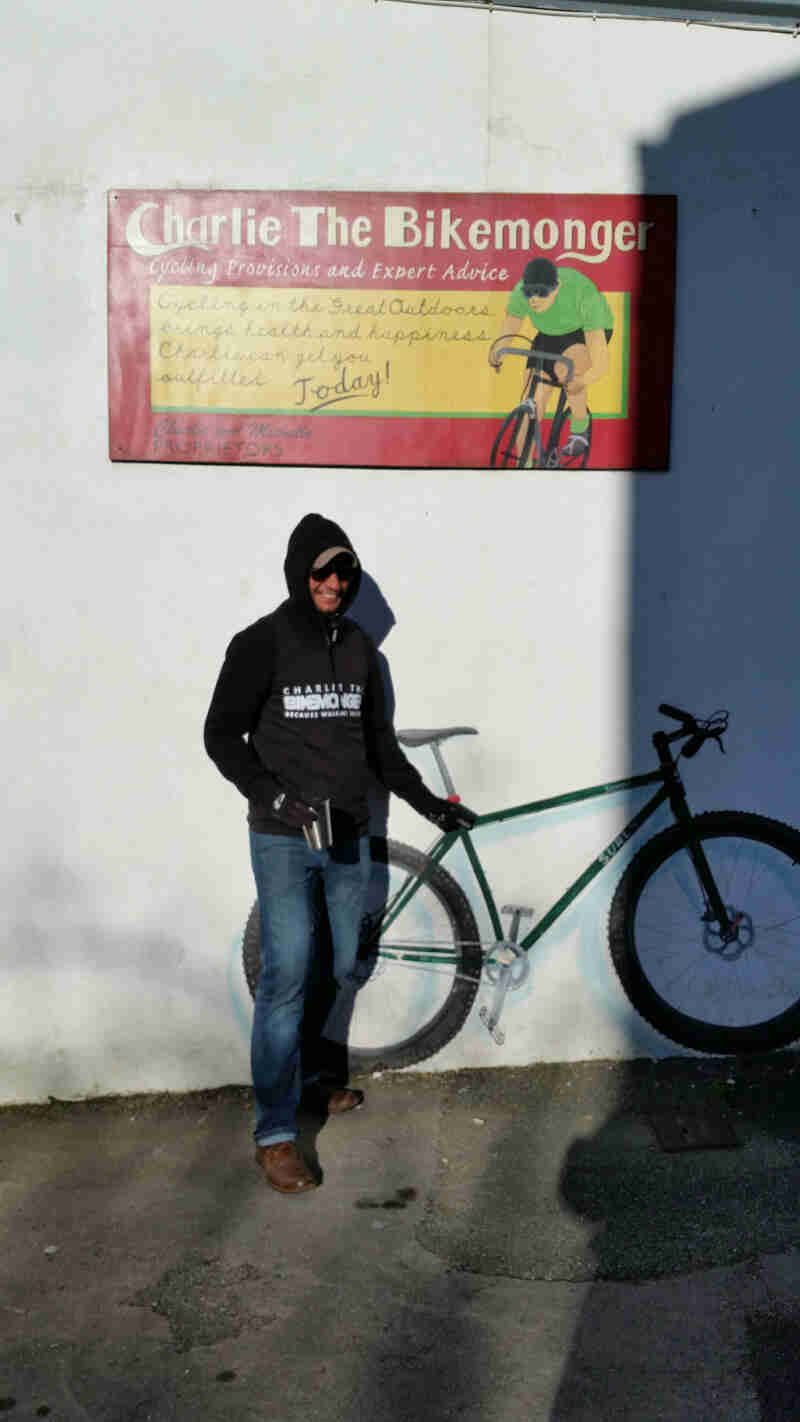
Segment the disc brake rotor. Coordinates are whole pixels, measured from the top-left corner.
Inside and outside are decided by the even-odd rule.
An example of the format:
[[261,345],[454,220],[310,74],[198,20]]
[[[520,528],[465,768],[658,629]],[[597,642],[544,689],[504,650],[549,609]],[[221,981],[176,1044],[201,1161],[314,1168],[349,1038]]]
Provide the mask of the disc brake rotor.
[[726,910],[735,935],[728,941],[724,940],[715,922],[705,919],[703,925],[703,940],[706,950],[727,961],[736,961],[754,942],[754,930],[751,915],[728,904]]

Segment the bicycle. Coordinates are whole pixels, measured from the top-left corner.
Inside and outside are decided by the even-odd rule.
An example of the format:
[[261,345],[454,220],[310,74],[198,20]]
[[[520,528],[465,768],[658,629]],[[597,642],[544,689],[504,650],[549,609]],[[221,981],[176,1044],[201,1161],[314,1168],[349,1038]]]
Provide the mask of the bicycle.
[[[530,949],[660,807],[668,802],[676,821],[644,843],[623,872],[610,905],[608,936],[612,963],[627,998],[644,1019],[675,1043],[708,1053],[733,1054],[781,1048],[800,1035],[800,831],[749,811],[719,811],[692,815],[677,764],[714,739],[722,751],[729,718],[723,710],[704,720],[664,703],[659,711],[681,723],[679,729],[652,735],[659,766],[650,772],[481,815],[473,829],[443,833],[426,853],[389,839],[378,867],[378,903],[371,904],[364,920],[356,968],[326,1024],[326,1036],[341,1050],[345,1043],[352,1072],[406,1067],[431,1057],[456,1035],[470,1013],[483,973],[494,991],[478,1015],[498,1045],[505,1039],[499,1025],[507,991],[519,988],[528,976]],[[532,911],[524,905],[505,905],[499,912],[512,915],[509,932],[504,934],[494,896],[472,839],[480,828],[614,793],[656,785],[658,789],[520,941],[520,924]],[[473,910],[461,886],[441,865],[457,843],[465,849],[494,937],[482,943]],[[478,734],[471,726],[398,732],[398,740],[409,749],[430,745],[448,796],[458,797],[440,746],[452,736]],[[243,937],[244,970],[253,996],[258,982],[260,950],[258,903],[252,908]],[[676,755],[669,746],[684,742]]]
[[[509,339],[525,342],[524,347],[508,344],[499,346],[494,353],[499,360],[507,355],[525,356],[530,378],[526,375],[521,403],[512,410],[503,422],[493,445],[490,458],[490,467],[505,467],[559,469],[577,469],[586,467],[591,449],[592,418],[590,413],[585,448],[579,456],[569,453],[568,441],[563,440],[570,411],[565,387],[573,378],[574,362],[562,353],[534,348],[533,341],[526,337],[517,336]],[[552,417],[548,439],[544,442],[534,399],[535,391],[540,384],[559,391],[555,412]],[[568,369],[563,384],[544,368],[546,364],[558,360]]]

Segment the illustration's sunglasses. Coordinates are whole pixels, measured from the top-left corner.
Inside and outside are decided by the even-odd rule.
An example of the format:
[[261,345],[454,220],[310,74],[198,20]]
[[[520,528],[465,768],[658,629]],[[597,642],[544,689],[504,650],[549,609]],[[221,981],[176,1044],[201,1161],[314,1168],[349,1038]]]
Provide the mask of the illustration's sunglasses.
[[321,568],[312,568],[310,575],[315,582],[323,582],[335,572],[341,581],[347,581],[352,578],[354,569],[354,560],[348,555],[342,552],[333,558]]
[[541,284],[537,284],[530,287],[525,287],[524,291],[526,298],[544,298],[550,295],[555,288],[546,286]]

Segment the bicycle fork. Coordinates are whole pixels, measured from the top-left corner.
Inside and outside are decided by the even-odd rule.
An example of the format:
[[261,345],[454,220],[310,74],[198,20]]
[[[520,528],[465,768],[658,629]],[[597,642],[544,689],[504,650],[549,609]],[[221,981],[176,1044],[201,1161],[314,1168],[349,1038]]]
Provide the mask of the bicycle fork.
[[[709,928],[705,935],[707,948],[722,954],[731,943],[737,940],[739,929],[745,915],[735,912],[731,915],[720,894],[705,853],[694,828],[694,823],[676,763],[668,749],[669,737],[663,732],[656,732],[652,739],[665,775],[665,779],[670,805],[677,823],[685,830],[687,837],[687,851],[698,878],[706,908],[702,918]],[[718,924],[720,939],[719,949],[712,948],[710,943],[710,924]]]

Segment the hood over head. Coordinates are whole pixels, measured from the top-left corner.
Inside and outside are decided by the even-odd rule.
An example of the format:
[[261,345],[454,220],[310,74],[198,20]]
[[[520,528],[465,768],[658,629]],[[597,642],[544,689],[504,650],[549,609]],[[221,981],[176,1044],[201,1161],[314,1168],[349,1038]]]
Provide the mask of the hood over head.
[[344,530],[335,522],[316,513],[311,513],[304,516],[290,535],[284,566],[284,571],[291,600],[298,606],[308,610],[315,611],[308,585],[309,575],[314,564],[324,555],[322,562],[326,562],[340,552],[350,552],[355,560],[353,574],[337,615],[341,615],[352,603],[358,591],[361,579],[361,567],[354,549]]

